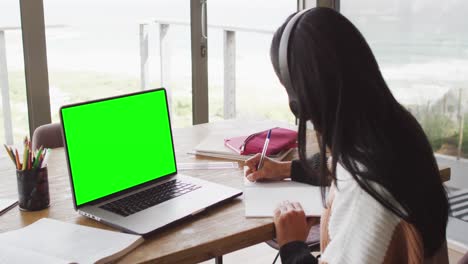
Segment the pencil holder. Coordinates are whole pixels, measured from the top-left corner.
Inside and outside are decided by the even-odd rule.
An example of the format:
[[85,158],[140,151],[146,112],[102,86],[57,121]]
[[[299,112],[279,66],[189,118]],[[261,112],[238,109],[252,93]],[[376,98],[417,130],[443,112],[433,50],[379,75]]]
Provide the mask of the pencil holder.
[[16,170],[17,177],[18,193],[18,201],[20,210],[27,211],[35,211],[43,209],[48,207],[50,202],[49,193],[48,178],[48,174],[47,167],[42,168],[30,170]]

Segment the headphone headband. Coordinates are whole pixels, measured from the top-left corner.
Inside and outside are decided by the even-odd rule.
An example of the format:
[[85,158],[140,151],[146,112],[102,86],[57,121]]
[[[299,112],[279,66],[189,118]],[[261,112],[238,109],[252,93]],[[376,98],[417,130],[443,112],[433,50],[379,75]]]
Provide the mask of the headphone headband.
[[281,37],[278,54],[279,67],[281,78],[287,90],[292,89],[292,85],[289,68],[288,61],[288,48],[290,35],[294,28],[297,22],[301,17],[305,13],[311,9],[306,9],[297,13],[290,19],[283,32]]

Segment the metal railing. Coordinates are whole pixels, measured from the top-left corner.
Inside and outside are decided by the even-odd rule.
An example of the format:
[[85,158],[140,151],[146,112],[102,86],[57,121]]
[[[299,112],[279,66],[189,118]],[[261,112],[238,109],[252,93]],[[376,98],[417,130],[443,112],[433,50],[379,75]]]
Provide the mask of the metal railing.
[[[149,51],[150,47],[149,42],[149,38],[151,25],[155,25],[158,29],[156,33],[159,42],[159,46],[161,86],[165,88],[169,81],[170,60],[171,55],[169,39],[167,36],[171,25],[182,26],[190,26],[189,22],[177,21],[169,21],[153,19],[139,24],[140,50],[140,72],[141,90],[148,89],[149,79]],[[218,29],[223,31],[223,39],[224,77],[224,119],[236,118],[236,33],[239,32],[265,34],[272,35],[275,31],[272,29],[238,27],[223,25],[208,24],[208,29]],[[171,91],[168,89],[168,96],[169,106],[171,110],[172,100]]]

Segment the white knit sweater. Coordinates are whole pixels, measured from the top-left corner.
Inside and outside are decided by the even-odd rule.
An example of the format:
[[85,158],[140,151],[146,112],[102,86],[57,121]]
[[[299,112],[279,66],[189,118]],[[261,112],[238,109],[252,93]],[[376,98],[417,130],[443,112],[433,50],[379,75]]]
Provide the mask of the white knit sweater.
[[[357,263],[361,264],[366,263],[382,263],[391,240],[395,228],[401,220],[362,189],[352,177],[339,163],[337,166],[337,185],[331,209],[328,229],[330,241],[322,255],[321,260],[329,264],[342,263]],[[386,190],[379,186],[377,186],[384,195],[391,201],[395,203],[394,199]]]

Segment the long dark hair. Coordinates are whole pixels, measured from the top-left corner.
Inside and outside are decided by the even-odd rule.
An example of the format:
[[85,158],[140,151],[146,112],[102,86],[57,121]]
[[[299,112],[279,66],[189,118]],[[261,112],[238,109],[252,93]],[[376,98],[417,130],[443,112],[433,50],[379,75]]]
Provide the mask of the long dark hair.
[[[318,138],[322,157],[320,179],[323,184],[331,179],[336,181],[336,167],[338,162],[346,169],[363,189],[389,210],[416,227],[422,236],[426,258],[432,256],[446,239],[445,233],[448,216],[448,202],[445,190],[442,184],[432,149],[419,123],[404,107],[397,102],[385,82],[372,52],[361,33],[343,16],[334,10],[326,8],[315,8],[302,15],[290,35],[288,50],[288,62],[292,86],[289,92],[290,98],[298,98],[297,109],[292,109],[299,121],[298,135],[300,159],[307,168],[306,137],[306,122],[311,121],[319,134]],[[278,62],[278,52],[281,35],[290,17],[276,32],[273,38],[271,48],[271,61],[282,83]],[[326,172],[326,147],[331,149],[332,160],[331,174]],[[385,188],[399,204],[394,204],[372,183],[377,183]]]

